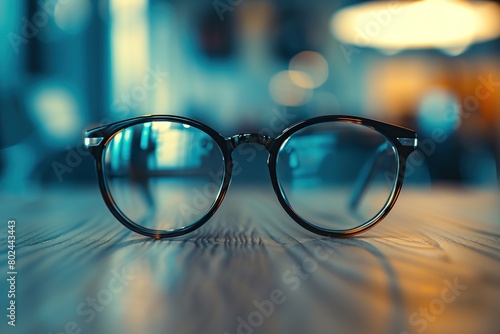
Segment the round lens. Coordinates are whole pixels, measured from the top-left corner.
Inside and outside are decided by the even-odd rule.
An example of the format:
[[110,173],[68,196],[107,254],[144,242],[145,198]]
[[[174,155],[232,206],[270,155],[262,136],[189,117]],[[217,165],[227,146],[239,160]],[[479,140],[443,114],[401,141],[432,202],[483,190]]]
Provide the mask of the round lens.
[[293,211],[305,221],[314,226],[325,230],[343,232],[355,229],[376,219],[389,204],[396,187],[399,164],[397,153],[394,146],[385,136],[369,127],[349,122],[330,122],[311,125],[292,134],[282,145],[277,156],[276,169],[279,186],[283,196]]
[[106,146],[103,158],[104,175],[108,190],[116,206],[123,215],[136,224],[150,229],[166,231],[174,231],[190,226],[205,216],[211,209],[221,193],[225,164],[223,154],[215,140],[205,132],[193,126],[174,122],[162,121],[155,121],[135,125],[116,133]]

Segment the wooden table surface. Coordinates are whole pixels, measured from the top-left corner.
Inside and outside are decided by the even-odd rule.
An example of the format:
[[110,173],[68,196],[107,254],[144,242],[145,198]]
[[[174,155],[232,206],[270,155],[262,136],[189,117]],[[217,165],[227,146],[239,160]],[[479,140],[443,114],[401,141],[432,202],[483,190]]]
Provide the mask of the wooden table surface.
[[[130,232],[110,215],[95,188],[46,189],[30,200],[5,194],[0,194],[1,249],[0,333],[152,333],[246,333],[490,333],[500,333],[500,198],[494,191],[439,187],[431,190],[405,188],[395,208],[385,220],[365,234],[349,239],[331,239],[316,236],[303,229],[286,215],[275,198],[270,187],[247,188],[231,187],[222,206],[215,216],[199,230],[187,236],[170,240],[152,240]],[[7,326],[7,222],[15,218],[17,244],[16,327]]]

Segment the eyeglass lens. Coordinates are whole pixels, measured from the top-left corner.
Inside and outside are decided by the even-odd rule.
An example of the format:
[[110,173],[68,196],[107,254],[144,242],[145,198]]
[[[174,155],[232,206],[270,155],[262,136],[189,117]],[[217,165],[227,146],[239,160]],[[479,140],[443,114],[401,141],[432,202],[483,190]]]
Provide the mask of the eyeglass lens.
[[396,150],[387,138],[371,128],[359,124],[344,122],[329,122],[309,126],[294,133],[284,142],[279,151],[276,165],[278,182],[282,193],[291,208],[304,220],[310,224],[323,229],[340,231],[354,229],[368,222],[379,214],[388,204],[395,187],[398,163]]
[[117,133],[109,142],[103,155],[104,176],[109,193],[122,214],[135,223],[147,228],[166,231],[174,231],[191,225],[206,215],[214,204],[222,188],[225,165],[223,155],[218,145],[213,138],[201,130],[185,124],[165,121],[155,121],[132,126]]

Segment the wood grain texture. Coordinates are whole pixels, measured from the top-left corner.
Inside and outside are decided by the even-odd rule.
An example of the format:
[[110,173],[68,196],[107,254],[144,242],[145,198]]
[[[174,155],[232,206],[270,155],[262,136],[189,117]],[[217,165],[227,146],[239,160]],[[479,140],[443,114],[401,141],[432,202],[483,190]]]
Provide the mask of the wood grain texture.
[[[187,236],[170,240],[151,240],[128,231],[111,216],[95,189],[47,189],[32,201],[0,194],[2,227],[0,231],[1,249],[0,272],[2,276],[0,309],[6,309],[6,221],[13,217],[17,220],[18,302],[18,326],[14,329],[6,325],[5,315],[1,314],[0,333],[60,333],[73,321],[83,333],[352,333],[498,333],[500,325],[500,201],[497,193],[454,188],[440,188],[431,190],[405,189],[392,213],[375,228],[356,238],[330,239],[316,236],[304,230],[283,212],[270,188],[231,188],[222,206],[213,218],[199,230]],[[281,303],[259,321],[256,304],[269,299],[278,290],[282,292]],[[248,322],[249,315],[258,326],[238,331],[239,317]],[[87,298],[104,301],[91,316]],[[427,308],[427,318],[419,313]],[[455,284],[455,291],[448,287]]]

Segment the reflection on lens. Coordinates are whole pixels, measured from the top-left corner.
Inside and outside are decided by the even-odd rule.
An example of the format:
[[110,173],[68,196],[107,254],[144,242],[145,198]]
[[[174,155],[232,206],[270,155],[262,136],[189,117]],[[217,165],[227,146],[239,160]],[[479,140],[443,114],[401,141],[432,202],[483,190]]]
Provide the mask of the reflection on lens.
[[173,122],[155,121],[132,126],[117,133],[106,146],[103,161],[104,174],[109,192],[119,210],[134,223],[150,229],[169,231],[177,230],[191,225],[206,215],[218,197],[221,190],[225,171],[223,154],[214,139],[204,132],[192,126]]
[[345,122],[330,122],[311,125],[293,134],[284,142],[278,154],[276,167],[280,190],[291,208],[304,220],[317,227],[332,231],[345,231],[354,229],[376,218],[389,203],[396,186],[399,165],[396,150],[390,141],[380,133],[366,126]]

